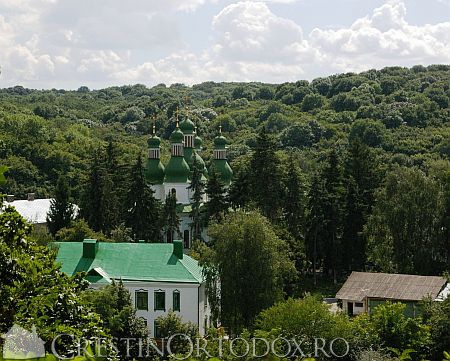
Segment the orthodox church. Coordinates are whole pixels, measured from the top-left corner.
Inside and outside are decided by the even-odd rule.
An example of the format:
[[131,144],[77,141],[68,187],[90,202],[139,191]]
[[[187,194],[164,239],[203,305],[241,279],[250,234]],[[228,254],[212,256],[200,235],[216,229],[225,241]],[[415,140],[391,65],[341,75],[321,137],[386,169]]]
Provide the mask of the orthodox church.
[[[169,162],[164,166],[161,161],[161,140],[155,133],[155,126],[148,142],[148,159],[146,164],[145,175],[147,181],[155,192],[155,197],[163,202],[169,193],[176,193],[178,215],[180,219],[180,231],[183,238],[184,248],[190,248],[192,241],[192,231],[190,214],[193,193],[189,188],[192,176],[194,159],[203,170],[202,179],[206,182],[209,173],[205,163],[200,154],[202,150],[202,139],[198,136],[195,125],[187,116],[179,123],[177,115],[176,127],[170,136],[171,150],[171,156]],[[213,159],[209,171],[214,167],[225,187],[229,187],[233,175],[232,170],[227,161],[227,139],[220,133],[214,140],[214,148]],[[166,234],[166,242],[173,242],[172,235]],[[204,240],[208,239],[205,229],[202,234]],[[206,194],[202,202],[206,202]]]

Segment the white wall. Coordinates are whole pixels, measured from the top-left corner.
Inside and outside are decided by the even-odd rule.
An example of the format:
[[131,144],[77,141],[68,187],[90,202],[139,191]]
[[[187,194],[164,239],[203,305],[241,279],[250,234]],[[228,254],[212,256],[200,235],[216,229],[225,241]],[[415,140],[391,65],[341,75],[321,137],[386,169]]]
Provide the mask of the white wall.
[[169,194],[173,188],[174,189],[176,190],[177,203],[188,204],[190,203],[190,190],[186,189],[188,188],[190,184],[186,183],[164,183],[165,195]]
[[[348,313],[348,303],[352,302],[353,304],[353,315],[357,315],[366,312],[364,305],[364,302],[349,300],[342,300],[343,308],[344,312]],[[356,304],[362,304],[362,306],[361,307],[357,307]]]
[[[154,322],[156,318],[167,313],[173,306],[173,292],[176,290],[180,292],[180,311],[174,311],[179,314],[184,322],[190,321],[198,326],[200,335],[204,335],[204,320],[207,315],[209,321],[209,307],[206,306],[204,301],[206,297],[204,284],[169,283],[157,282],[130,282],[124,281],[124,285],[131,295],[133,305],[136,306],[136,302],[135,297],[136,291],[147,291],[148,295],[148,310],[136,310],[137,316],[146,319],[151,338],[154,336]],[[165,291],[165,311],[158,310],[154,310],[154,292],[159,290]],[[98,288],[93,285],[94,288]]]

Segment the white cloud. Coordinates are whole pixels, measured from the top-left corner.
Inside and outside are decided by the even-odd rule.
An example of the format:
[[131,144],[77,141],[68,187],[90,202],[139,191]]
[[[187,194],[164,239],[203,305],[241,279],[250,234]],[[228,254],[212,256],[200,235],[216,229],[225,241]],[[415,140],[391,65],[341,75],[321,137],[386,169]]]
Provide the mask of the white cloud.
[[221,4],[216,0],[95,0],[1,0],[0,5],[0,63],[2,67],[0,86],[20,84],[27,86],[76,88],[83,84],[94,87],[137,82],[148,84],[183,82],[189,84],[210,80],[221,81],[259,81],[280,82],[320,76],[343,71],[361,71],[369,68],[396,65],[410,66],[419,63],[450,63],[450,22],[421,25],[410,24],[406,19],[407,8],[403,0],[389,0],[366,16],[356,19],[349,27],[333,28],[316,28],[308,34],[303,33],[300,24],[272,12],[270,3],[293,4],[299,0],[249,0],[228,4],[211,19],[211,34],[198,34],[199,38],[209,36],[209,43],[200,49],[185,40],[180,20],[180,13],[186,22],[197,18],[194,13],[198,8]]
[[[398,64],[412,65],[416,63],[443,62],[450,62],[450,22],[432,25],[416,26],[408,24],[405,19],[406,11],[405,4],[401,1],[391,1],[372,11],[372,15],[356,20],[351,27],[333,30],[314,29],[310,35],[309,41],[312,46],[318,49],[329,58],[333,57],[346,67],[338,66],[337,70],[344,71],[358,69],[360,64],[364,64],[368,67],[379,67]],[[368,59],[369,63],[365,63]]]

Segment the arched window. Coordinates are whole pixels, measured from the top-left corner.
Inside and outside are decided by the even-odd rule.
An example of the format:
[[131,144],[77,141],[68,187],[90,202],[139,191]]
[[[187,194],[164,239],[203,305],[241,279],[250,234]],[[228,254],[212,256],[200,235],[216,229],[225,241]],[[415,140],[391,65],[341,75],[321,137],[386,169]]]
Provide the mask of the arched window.
[[189,249],[190,247],[190,237],[189,230],[185,230],[183,234],[184,246],[184,248]]

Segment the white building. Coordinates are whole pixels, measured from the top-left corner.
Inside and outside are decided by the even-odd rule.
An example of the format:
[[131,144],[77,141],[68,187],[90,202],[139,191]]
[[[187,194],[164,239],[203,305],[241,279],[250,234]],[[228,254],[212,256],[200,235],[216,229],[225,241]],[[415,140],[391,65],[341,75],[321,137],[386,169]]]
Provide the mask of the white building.
[[91,288],[98,288],[121,279],[125,287],[131,294],[138,316],[144,319],[150,331],[151,336],[158,337],[158,330],[155,322],[156,318],[167,313],[170,309],[179,314],[184,322],[190,321],[198,326],[200,335],[204,335],[206,329],[210,324],[210,312],[206,298],[205,284],[202,274],[202,269],[195,260],[183,253],[183,242],[175,239],[172,244],[162,243],[107,243],[94,240],[86,240],[82,242],[62,242],[56,243],[58,247],[57,261],[62,263],[62,271],[70,275],[80,272],[87,272],[87,279],[91,284]]
[[[176,128],[172,133],[170,137],[171,147],[171,156],[169,162],[164,166],[160,160],[161,153],[160,149],[161,139],[155,135],[155,129],[153,126],[153,135],[148,141],[148,157],[145,174],[147,182],[151,185],[155,193],[155,197],[163,202],[168,194],[175,192],[178,206],[178,213],[180,220],[180,229],[184,244],[184,248],[190,248],[192,241],[192,232],[191,225],[192,221],[189,215],[192,198],[190,187],[194,161],[203,169],[203,179],[206,183],[208,172],[205,163],[199,154],[202,146],[202,140],[197,134],[194,123],[186,117],[182,122],[176,124]],[[218,173],[223,184],[227,187],[230,185],[233,173],[227,161],[227,155],[226,151],[227,139],[221,134],[214,139],[214,158],[211,165]],[[175,236],[172,234],[167,234],[165,238],[165,242],[171,242]],[[208,239],[206,231],[201,234],[204,240]],[[205,195],[203,201],[207,201]]]
[[[14,207],[20,215],[24,218],[30,223],[37,225],[41,225],[45,226],[47,222],[47,214],[49,213],[52,199],[48,198],[39,199],[35,199],[34,193],[28,193],[27,199],[23,200],[14,200],[12,195],[8,195],[6,200],[5,205]],[[74,210],[74,217],[79,211],[79,207],[73,204]]]

